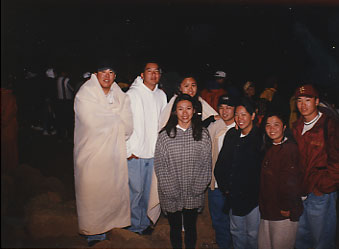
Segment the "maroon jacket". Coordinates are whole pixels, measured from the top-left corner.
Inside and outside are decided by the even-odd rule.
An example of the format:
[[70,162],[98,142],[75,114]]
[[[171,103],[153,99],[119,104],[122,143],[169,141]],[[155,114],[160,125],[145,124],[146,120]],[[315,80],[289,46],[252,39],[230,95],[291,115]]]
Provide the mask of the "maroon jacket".
[[[330,193],[336,191],[339,185],[339,124],[325,114],[320,118],[316,123],[311,130],[307,131],[304,135],[301,135],[304,125],[303,118],[302,116],[294,123],[292,131],[300,152],[300,157],[303,174],[303,191],[305,195],[312,192],[317,195],[321,195],[323,193]],[[323,133],[325,124],[327,127],[327,135]]]
[[301,169],[299,163],[299,152],[296,143],[288,140],[279,145],[272,145],[266,153],[262,165],[259,204],[262,219],[269,220],[283,220],[288,218],[281,215],[280,210],[290,211],[290,215],[289,219],[292,221],[298,221],[303,211],[303,207],[301,197],[301,182],[302,178]]

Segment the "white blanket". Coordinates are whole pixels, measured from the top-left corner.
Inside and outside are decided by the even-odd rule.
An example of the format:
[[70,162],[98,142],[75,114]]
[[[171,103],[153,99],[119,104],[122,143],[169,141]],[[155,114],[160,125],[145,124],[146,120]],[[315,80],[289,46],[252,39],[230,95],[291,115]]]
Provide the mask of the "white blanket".
[[91,77],[80,89],[75,98],[74,111],[75,109],[74,166],[76,198],[79,228],[80,233],[86,235],[91,235],[103,233],[118,227],[125,227],[130,225],[130,208],[128,178],[128,172],[126,156],[126,139],[131,135],[133,122],[129,98],[125,93],[124,94],[115,82],[112,86],[114,102],[110,105],[94,73]]

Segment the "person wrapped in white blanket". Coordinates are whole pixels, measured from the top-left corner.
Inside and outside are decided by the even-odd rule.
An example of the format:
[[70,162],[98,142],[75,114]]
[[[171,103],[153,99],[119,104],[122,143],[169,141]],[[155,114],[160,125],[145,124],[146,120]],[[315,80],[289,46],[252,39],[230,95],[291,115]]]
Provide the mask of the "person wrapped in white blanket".
[[76,95],[74,104],[75,116],[74,157],[74,166],[76,201],[79,227],[79,233],[83,235],[87,238],[89,247],[100,241],[106,239],[106,232],[114,228],[120,228],[130,226],[130,203],[128,191],[128,172],[126,158],[126,140],[132,134],[133,124],[129,98],[114,81],[116,76],[116,71],[108,64],[106,63],[98,67],[97,73],[92,74],[90,79],[82,85]]

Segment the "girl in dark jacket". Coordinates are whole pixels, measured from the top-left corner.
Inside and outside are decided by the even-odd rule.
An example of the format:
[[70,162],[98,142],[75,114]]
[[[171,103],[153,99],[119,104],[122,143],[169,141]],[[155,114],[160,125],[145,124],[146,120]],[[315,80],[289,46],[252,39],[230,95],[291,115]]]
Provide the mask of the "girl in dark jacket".
[[297,145],[291,138],[285,135],[286,125],[282,116],[278,113],[269,113],[264,121],[266,134],[265,135],[267,143],[267,150],[262,164],[261,175],[261,181],[259,205],[261,216],[258,239],[260,249],[268,249],[272,248],[277,249],[293,249],[295,242],[298,223],[299,218],[302,214],[303,208],[301,197],[301,187],[302,179],[301,170],[299,166],[299,154]]
[[257,248],[257,237],[260,218],[258,203],[260,179],[260,170],[262,158],[262,146],[263,142],[262,135],[254,124],[255,116],[255,109],[248,100],[242,99],[240,103],[235,110],[235,121],[238,129],[234,128],[227,133],[214,170],[215,177],[220,190],[226,195],[228,201],[225,205],[225,211],[230,213],[230,227],[234,248],[240,249],[243,248]]

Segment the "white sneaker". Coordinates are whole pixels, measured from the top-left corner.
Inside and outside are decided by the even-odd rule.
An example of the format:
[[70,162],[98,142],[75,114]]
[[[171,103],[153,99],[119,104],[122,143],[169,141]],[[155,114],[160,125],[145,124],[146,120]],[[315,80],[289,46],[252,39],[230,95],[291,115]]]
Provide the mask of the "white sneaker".
[[42,131],[44,129],[42,127],[38,126],[31,125],[31,128],[38,131]]
[[45,130],[43,131],[43,135],[47,136],[51,134],[47,133],[49,132]]

